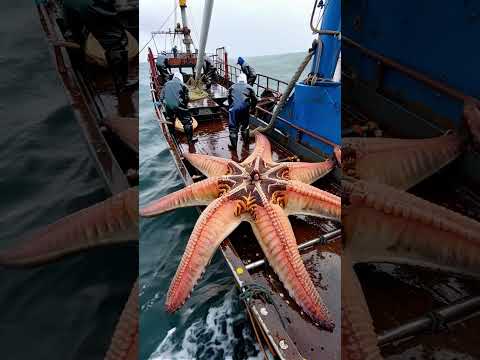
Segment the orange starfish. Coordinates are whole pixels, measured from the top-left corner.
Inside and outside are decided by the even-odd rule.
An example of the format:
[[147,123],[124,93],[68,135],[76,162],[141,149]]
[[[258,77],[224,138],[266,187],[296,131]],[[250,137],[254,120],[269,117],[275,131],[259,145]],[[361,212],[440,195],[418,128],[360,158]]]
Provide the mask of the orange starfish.
[[256,133],[256,150],[241,163],[207,155],[185,154],[186,159],[209,178],[164,197],[148,205],[140,211],[140,216],[151,217],[181,207],[200,205],[208,205],[198,219],[167,295],[166,310],[172,313],[183,305],[220,243],[243,221],[249,222],[269,262],[290,294],[303,309],[326,330],[333,330],[334,324],[325,305],[322,301],[301,259],[294,234],[287,215],[292,214],[305,214],[340,220],[341,212],[340,198],[310,185],[308,185],[328,173],[336,164],[331,160],[319,163],[276,163],[272,161],[270,143],[264,135]]

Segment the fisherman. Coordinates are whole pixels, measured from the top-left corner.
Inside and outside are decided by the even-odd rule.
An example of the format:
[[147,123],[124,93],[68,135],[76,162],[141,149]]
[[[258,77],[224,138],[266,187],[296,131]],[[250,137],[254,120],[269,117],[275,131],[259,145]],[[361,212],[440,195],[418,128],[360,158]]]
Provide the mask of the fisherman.
[[176,58],[178,53],[178,50],[176,45],[174,45],[172,49],[172,52],[174,56],[174,58]]
[[169,79],[171,74],[171,70],[165,52],[163,52],[157,56],[156,62],[156,66],[158,73],[159,77],[160,85],[164,85]]
[[240,65],[242,72],[246,75],[247,79],[247,83],[251,86],[253,86],[256,80],[257,75],[253,67],[246,62],[242,57],[238,57],[237,64]]
[[229,134],[231,143],[230,148],[237,149],[238,133],[240,128],[244,146],[248,145],[249,139],[249,119],[250,109],[254,109],[257,103],[257,99],[254,91],[251,85],[247,84],[247,76],[242,72],[238,77],[237,83],[230,87],[228,93],[229,115]]
[[212,83],[217,81],[217,71],[211,60],[209,58],[205,58],[203,68],[206,87],[207,91],[209,91],[211,87]]
[[165,109],[167,118],[170,122],[175,123],[176,117],[178,117],[184,128],[187,139],[189,145],[193,144],[196,140],[193,136],[193,128],[191,115],[188,110],[189,92],[183,81],[183,75],[178,72],[174,72],[172,80],[169,80],[162,89],[159,100],[163,105]]
[[128,40],[125,28],[118,19],[117,12],[115,8],[115,0],[63,0],[66,21],[70,25],[73,37],[81,43],[85,40],[83,35],[85,27],[95,37],[104,49],[106,58],[112,74],[117,95],[123,94],[125,91],[136,89],[139,81],[129,81],[128,77],[129,63],[127,45],[128,47]]

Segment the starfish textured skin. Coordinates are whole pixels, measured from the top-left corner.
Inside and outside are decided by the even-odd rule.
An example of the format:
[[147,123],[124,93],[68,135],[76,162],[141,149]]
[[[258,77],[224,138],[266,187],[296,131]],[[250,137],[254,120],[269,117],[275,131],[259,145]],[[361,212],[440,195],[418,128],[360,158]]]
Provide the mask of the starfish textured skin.
[[342,138],[343,151],[338,151],[338,158],[344,171],[348,176],[342,181],[343,197],[342,221],[345,245],[342,258],[342,359],[383,359],[377,340],[374,323],[361,285],[353,267],[358,263],[381,262],[416,265],[476,277],[480,277],[480,222],[406,192],[409,188],[436,173],[446,165],[456,159],[469,145],[469,140],[479,144],[480,134],[480,110],[474,101],[465,104],[464,116],[467,121],[469,137],[449,134],[429,139]]
[[[12,267],[37,265],[52,262],[68,255],[100,246],[107,246],[138,241],[138,188],[131,188],[108,199],[63,218],[31,234],[18,246],[0,253],[0,264]],[[108,350],[105,356],[105,360],[132,360],[137,359],[139,338],[138,323],[138,280],[130,292],[129,299],[123,310],[116,327]]]
[[166,310],[170,312],[176,311],[184,304],[214,253],[222,241],[243,221],[249,222],[269,263],[275,271],[289,293],[307,314],[327,330],[332,331],[334,324],[301,259],[293,231],[287,216],[291,214],[305,214],[323,217],[340,221],[341,213],[341,202],[339,197],[309,185],[329,172],[335,167],[335,161],[329,160],[319,163],[276,163],[272,160],[270,143],[264,135],[257,133],[255,150],[241,163],[211,156],[188,153],[184,157],[208,178],[152,202],[140,211],[140,216],[151,217],[181,207],[201,205],[208,205],[199,218],[192,233],[179,266],[170,286],[166,300]]

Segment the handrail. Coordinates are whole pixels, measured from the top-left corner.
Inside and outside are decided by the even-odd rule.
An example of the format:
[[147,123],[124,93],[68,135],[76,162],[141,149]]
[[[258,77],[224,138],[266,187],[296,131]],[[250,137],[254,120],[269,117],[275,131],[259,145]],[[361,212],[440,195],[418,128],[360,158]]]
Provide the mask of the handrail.
[[431,78],[419,72],[397,62],[373,51],[363,46],[349,38],[344,36],[343,39],[343,43],[347,45],[358,49],[369,57],[385,65],[401,72],[413,79],[423,83],[438,91],[442,92],[456,100],[464,102],[472,99],[473,98],[439,81],[431,79]]
[[[303,133],[317,140],[335,148],[341,146],[337,144],[320,135],[319,135],[299,126],[279,116],[277,116],[277,120],[282,122],[298,131]],[[274,114],[273,113],[265,109],[258,106],[255,108],[267,114],[272,116]]]
[[[279,97],[282,93],[280,87],[282,85],[286,87],[288,84],[287,82],[262,74],[257,74],[257,79],[254,85],[257,89],[256,94],[259,95],[259,89],[269,90],[273,92]],[[238,75],[241,71],[240,68],[233,65],[227,64],[227,67],[230,71],[228,73],[230,82],[236,82]],[[225,65],[223,61],[216,59],[215,63],[217,69],[223,77],[225,74]],[[265,79],[266,86],[261,84],[261,79]]]

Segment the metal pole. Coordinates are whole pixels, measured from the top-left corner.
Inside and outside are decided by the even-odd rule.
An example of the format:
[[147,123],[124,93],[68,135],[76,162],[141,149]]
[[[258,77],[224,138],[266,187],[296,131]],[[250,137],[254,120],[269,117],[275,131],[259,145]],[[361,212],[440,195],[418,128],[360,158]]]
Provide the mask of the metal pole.
[[[186,10],[187,5],[186,4],[186,0],[182,0],[184,1],[180,1],[181,16],[182,20],[182,24],[184,29],[189,29],[188,24]],[[186,52],[189,53],[191,52],[190,46],[192,42],[190,35],[184,35],[184,43],[186,48]],[[176,28],[176,23],[175,26]]]
[[195,71],[195,80],[199,82],[201,70],[203,65],[205,54],[205,49],[207,40],[211,17],[213,8],[214,0],[205,0],[205,4],[203,16],[201,32],[200,37],[199,54],[198,54],[196,66]]
[[177,0],[173,0],[174,10],[174,24],[176,27],[177,21]]
[[[431,328],[434,321],[434,316],[424,316],[395,328],[384,332],[378,336],[378,344],[381,345],[403,338],[417,334],[417,333]],[[445,323],[461,319],[475,311],[480,309],[480,296],[476,296],[468,299],[442,308],[431,314],[433,314],[440,317]]]
[[[317,238],[307,241],[303,243],[298,246],[298,250],[301,250],[318,243],[324,243],[322,244],[328,243],[331,239],[340,235],[341,235],[341,229],[338,229],[323,235]],[[251,270],[261,266],[266,263],[265,262],[265,258],[260,260],[256,261],[249,264],[244,267],[248,270]]]

